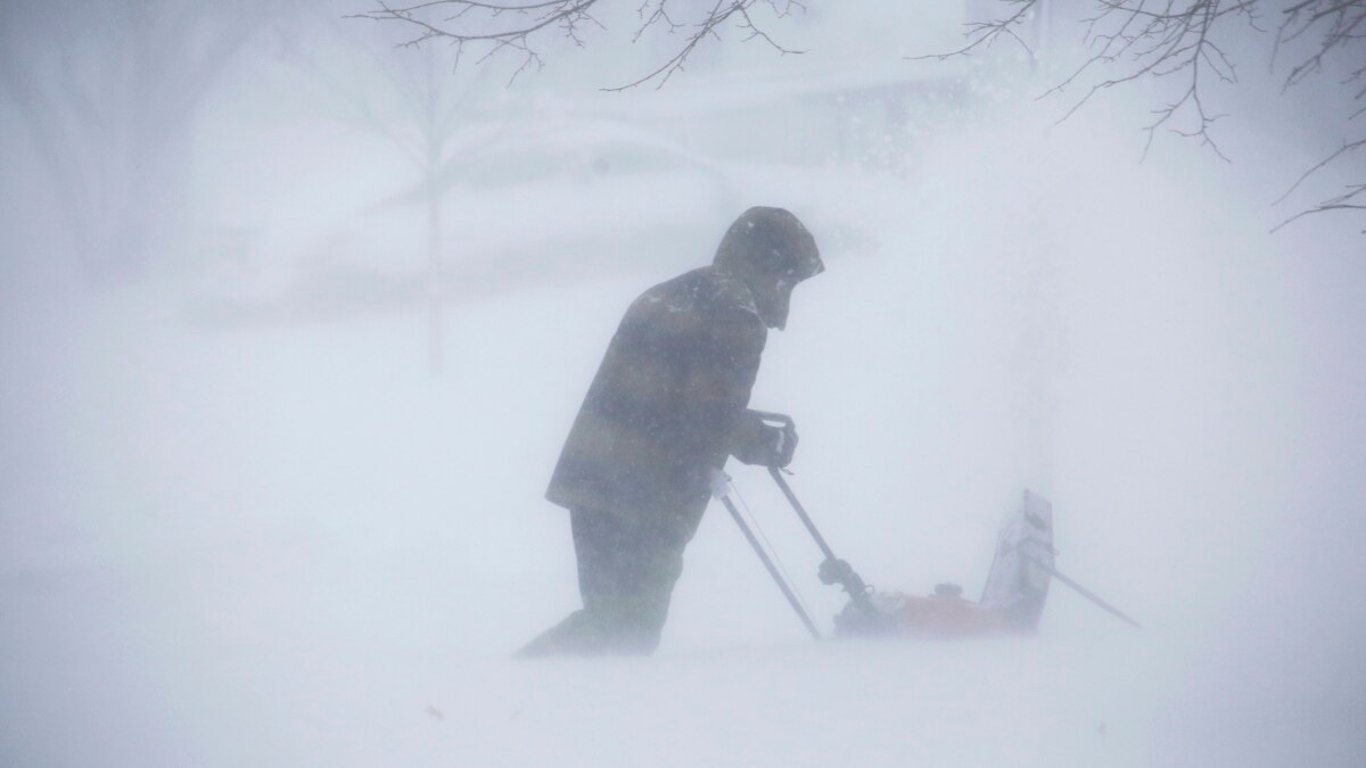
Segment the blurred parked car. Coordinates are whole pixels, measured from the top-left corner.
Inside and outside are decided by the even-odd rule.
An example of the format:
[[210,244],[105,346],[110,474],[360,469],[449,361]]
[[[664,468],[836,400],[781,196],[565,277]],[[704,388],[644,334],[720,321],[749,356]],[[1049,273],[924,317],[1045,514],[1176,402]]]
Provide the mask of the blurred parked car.
[[[617,120],[542,117],[467,125],[450,140],[454,148],[431,182],[421,179],[340,220],[334,229],[319,233],[293,257],[289,278],[272,295],[243,296],[241,291],[197,297],[191,311],[194,319],[216,325],[318,319],[442,302],[476,299],[523,287],[627,273],[664,277],[707,261],[718,239],[742,205],[722,165],[654,132]],[[438,246],[434,261],[430,251],[433,240]]]
[[607,120],[545,119],[508,124],[487,139],[458,152],[437,171],[433,185],[419,183],[374,207],[368,215],[376,218],[425,208],[432,193],[439,197],[442,230],[440,264],[459,294],[461,277],[485,282],[500,277],[521,284],[633,271],[666,273],[696,263],[708,253],[741,204],[721,165],[673,141],[628,123]]

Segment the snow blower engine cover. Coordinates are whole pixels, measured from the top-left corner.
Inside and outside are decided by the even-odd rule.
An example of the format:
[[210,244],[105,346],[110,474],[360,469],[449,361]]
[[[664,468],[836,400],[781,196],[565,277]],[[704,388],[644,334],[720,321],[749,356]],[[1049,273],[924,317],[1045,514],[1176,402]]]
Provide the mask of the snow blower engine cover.
[[994,558],[980,599],[977,603],[963,598],[961,586],[950,583],[938,584],[931,596],[919,596],[896,592],[871,591],[866,602],[851,602],[835,619],[836,632],[841,635],[900,634],[926,637],[949,638],[995,634],[1030,634],[1036,631],[1048,593],[1054,561],[1052,509],[1049,500],[1025,490],[1021,508],[1000,531]]

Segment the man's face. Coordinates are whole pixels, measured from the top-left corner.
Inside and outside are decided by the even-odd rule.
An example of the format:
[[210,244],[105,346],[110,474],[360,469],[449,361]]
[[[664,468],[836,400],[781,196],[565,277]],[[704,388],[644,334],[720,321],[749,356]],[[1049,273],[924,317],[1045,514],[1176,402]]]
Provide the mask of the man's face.
[[759,315],[767,327],[778,330],[784,330],[788,318],[791,295],[797,281],[787,274],[777,276],[764,276],[754,282],[752,289]]

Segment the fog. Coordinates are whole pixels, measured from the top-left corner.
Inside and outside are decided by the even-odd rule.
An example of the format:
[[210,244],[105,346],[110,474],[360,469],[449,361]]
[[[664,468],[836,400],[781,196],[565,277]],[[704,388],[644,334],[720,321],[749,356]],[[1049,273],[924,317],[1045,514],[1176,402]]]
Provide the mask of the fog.
[[[7,2],[0,14],[0,424],[0,764],[18,766],[539,766],[662,765],[1358,766],[1366,764],[1366,560],[1366,268],[1360,215],[1328,211],[1276,226],[1361,178],[1360,157],[1325,167],[1277,204],[1301,175],[1352,137],[1333,78],[1285,91],[1254,31],[1229,41],[1240,82],[1214,88],[1216,148],[1147,125],[1170,94],[1162,82],[1107,89],[1068,115],[1084,88],[1041,97],[1084,59],[1074,21],[1057,16],[1031,57],[1003,42],[968,59],[908,59],[954,49],[982,3],[859,3],[764,21],[788,55],[730,28],[666,81],[615,92],[675,53],[678,36],[633,33],[634,6],[614,10],[578,44],[552,34],[538,41],[545,66],[522,69],[516,55],[454,61],[443,46],[394,47],[412,35],[394,24],[344,17],[372,3],[120,3]],[[652,658],[511,661],[511,652],[579,604],[568,518],[542,497],[566,433],[623,310],[644,288],[710,261],[725,227],[751,204],[790,208],[814,233],[828,270],[797,289],[787,330],[770,336],[752,405],[794,415],[802,438],[790,481],[833,547],[877,587],[923,594],[945,580],[980,593],[998,529],[1028,487],[1053,501],[1059,568],[1141,621],[1134,631],[1055,582],[1037,636],[956,641],[810,640],[724,511],[713,504],[690,547],[661,647]],[[814,576],[820,555],[761,470],[731,463],[734,482],[824,630],[844,602]]]

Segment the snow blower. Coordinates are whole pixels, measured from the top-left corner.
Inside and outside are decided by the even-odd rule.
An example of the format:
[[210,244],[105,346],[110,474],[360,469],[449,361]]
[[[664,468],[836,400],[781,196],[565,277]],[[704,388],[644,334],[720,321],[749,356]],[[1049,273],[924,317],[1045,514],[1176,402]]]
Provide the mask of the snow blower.
[[[837,557],[777,467],[767,470],[824,556],[817,573],[822,584],[839,586],[849,595],[849,603],[834,619],[835,636],[911,636],[949,638],[997,634],[1031,634],[1037,629],[1052,579],[1056,579],[1111,614],[1139,629],[1139,623],[1056,569],[1051,502],[1026,489],[1020,509],[1001,530],[993,560],[981,597],[975,603],[963,598],[961,587],[952,583],[939,583],[929,597],[875,590],[864,581],[848,562]],[[720,499],[802,623],[814,638],[823,639],[820,630],[733,500],[729,477],[720,472],[712,492]],[[793,433],[794,423],[787,415],[759,412],[761,418]]]

